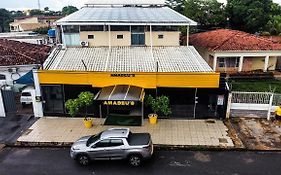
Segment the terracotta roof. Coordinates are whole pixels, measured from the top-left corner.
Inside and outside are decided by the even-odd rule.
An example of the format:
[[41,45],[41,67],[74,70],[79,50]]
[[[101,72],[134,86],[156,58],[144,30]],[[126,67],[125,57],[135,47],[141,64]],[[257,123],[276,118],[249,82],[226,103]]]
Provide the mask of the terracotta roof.
[[262,36],[265,38],[269,39],[275,43],[280,43],[281,45],[281,36]]
[[22,29],[22,30],[26,31],[30,31],[43,27],[48,27],[48,24],[33,23],[22,23],[24,24],[20,24],[20,26]]
[[189,40],[191,45],[202,47],[212,51],[250,51],[271,50],[281,50],[281,45],[273,43],[271,40],[251,34],[245,32],[234,30],[224,29],[221,29],[217,30],[206,32],[191,35]]
[[49,46],[39,45],[30,44],[26,43],[22,43],[17,41],[6,40],[4,39],[0,39],[0,66],[18,65],[35,64],[39,64],[43,63],[45,59],[46,59],[51,48]]
[[37,17],[39,19],[59,19],[63,17],[64,16],[50,16],[39,15],[35,16],[23,16],[15,18],[17,20],[21,20],[30,18]]

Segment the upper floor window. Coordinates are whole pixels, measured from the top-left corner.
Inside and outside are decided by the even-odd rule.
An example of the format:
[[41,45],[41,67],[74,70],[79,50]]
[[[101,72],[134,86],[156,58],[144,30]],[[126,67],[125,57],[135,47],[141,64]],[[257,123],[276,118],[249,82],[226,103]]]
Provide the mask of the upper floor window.
[[87,25],[83,26],[80,26],[80,31],[104,31],[104,26],[100,25],[96,26],[92,25]]
[[123,35],[117,35],[117,39],[123,39]]
[[180,29],[176,26],[152,26],[152,31],[177,31]]
[[1,74],[0,75],[0,80],[6,80],[6,76]]
[[111,26],[110,29],[111,27],[111,31],[130,31],[130,27],[128,26]]
[[158,39],[163,39],[164,37],[163,33],[162,35],[161,33],[159,36],[158,34]]
[[88,39],[94,39],[94,35],[88,35]]
[[63,32],[66,33],[79,33],[79,26],[76,26],[70,25],[68,26],[63,26]]

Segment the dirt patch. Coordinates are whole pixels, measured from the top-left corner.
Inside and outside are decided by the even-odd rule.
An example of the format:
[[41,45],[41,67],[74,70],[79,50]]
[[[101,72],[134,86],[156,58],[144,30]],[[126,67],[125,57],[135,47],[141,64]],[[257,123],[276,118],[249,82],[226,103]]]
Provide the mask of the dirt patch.
[[279,121],[273,120],[275,121],[269,121],[265,119],[256,119],[240,118],[238,119],[231,119],[229,125],[233,127],[235,130],[240,140],[242,141],[246,148],[250,149],[259,150],[281,150],[281,137],[280,139],[281,131],[281,122]]
[[233,125],[233,123],[238,123],[239,121],[238,122],[237,118],[232,119],[234,120],[227,120],[224,122],[228,129],[228,135],[232,140],[234,144],[235,148],[245,148],[244,144],[243,143],[239,137],[238,134],[239,134],[236,130]]

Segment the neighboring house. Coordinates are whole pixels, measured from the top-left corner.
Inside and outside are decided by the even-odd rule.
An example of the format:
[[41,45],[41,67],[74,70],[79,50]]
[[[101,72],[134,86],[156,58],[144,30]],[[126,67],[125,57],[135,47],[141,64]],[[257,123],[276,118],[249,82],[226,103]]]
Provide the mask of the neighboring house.
[[231,73],[236,72],[246,71],[261,70],[265,72],[269,71],[273,71],[276,69],[277,59],[278,56],[281,56],[281,45],[273,42],[271,40],[261,37],[247,33],[241,31],[224,29],[217,30],[190,35],[190,44],[193,45],[213,69],[214,71]]
[[32,32],[11,32],[7,33],[0,33],[0,39],[6,39],[16,41],[32,44],[43,45],[47,45],[48,43],[48,39],[47,35],[39,35],[38,33]]
[[172,107],[172,118],[224,118],[223,112],[226,99],[224,83],[220,83],[220,74],[214,72],[206,62],[192,46],[180,46],[179,41],[181,25],[187,27],[197,25],[194,21],[165,6],[165,0],[149,1],[145,0],[127,1],[117,0],[93,1],[78,11],[56,22],[60,40],[62,45],[52,52],[44,64],[43,69],[38,71],[40,84],[42,91],[45,115],[65,116],[67,113],[64,104],[68,99],[76,98],[81,91],[90,91],[96,94],[94,106],[90,108],[88,112],[96,116],[105,117],[120,115],[126,117],[130,116],[132,121],[135,117],[143,117],[147,110],[144,110],[143,100],[145,94],[169,96]]
[[44,61],[48,55],[49,51],[50,51],[50,47],[46,46],[42,46],[31,44],[23,43],[16,41],[12,41],[8,40],[0,39],[0,87],[3,86],[13,86],[15,81],[30,71],[36,66],[43,64]]
[[51,27],[55,24],[53,23],[62,17],[60,16],[23,16],[25,17],[20,17],[15,19],[14,22],[10,23],[10,31],[13,32],[34,31],[33,30],[44,27]]
[[[264,37],[269,39],[275,43],[281,44],[281,36],[264,36]],[[281,71],[281,56],[277,57],[276,71],[277,70]]]

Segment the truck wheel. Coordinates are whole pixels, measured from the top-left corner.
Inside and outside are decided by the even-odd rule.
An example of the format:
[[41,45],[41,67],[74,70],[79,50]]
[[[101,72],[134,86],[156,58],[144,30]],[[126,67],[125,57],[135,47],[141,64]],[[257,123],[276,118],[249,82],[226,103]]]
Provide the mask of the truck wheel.
[[129,157],[129,161],[130,165],[136,167],[141,165],[142,161],[142,157],[139,155],[130,155]]
[[78,155],[77,158],[77,162],[81,165],[86,166],[90,164],[90,160],[88,156],[86,155]]

